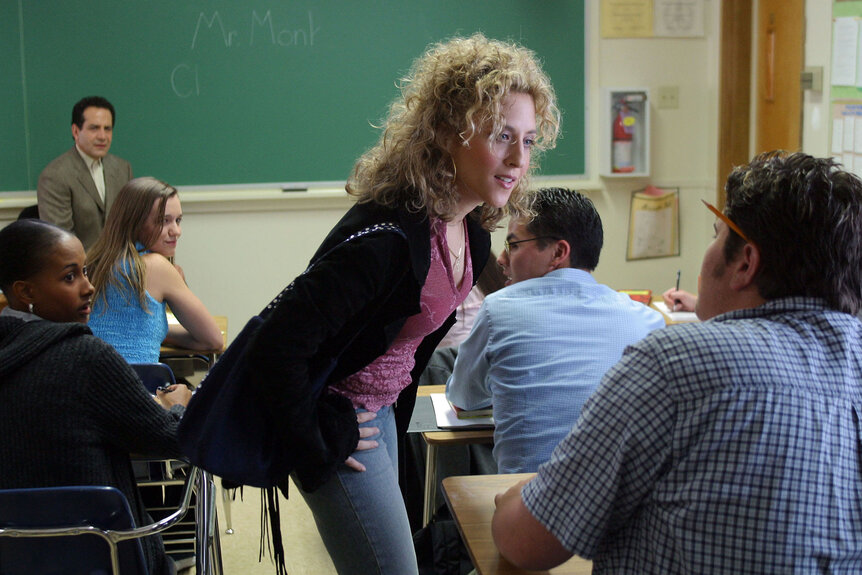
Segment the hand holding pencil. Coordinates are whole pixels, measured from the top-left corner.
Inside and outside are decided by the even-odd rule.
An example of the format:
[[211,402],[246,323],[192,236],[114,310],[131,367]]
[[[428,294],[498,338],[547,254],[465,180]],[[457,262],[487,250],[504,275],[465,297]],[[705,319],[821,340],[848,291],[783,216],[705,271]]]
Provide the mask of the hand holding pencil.
[[697,300],[697,296],[688,292],[672,287],[665,291],[662,295],[664,302],[670,311],[685,311],[694,312]]

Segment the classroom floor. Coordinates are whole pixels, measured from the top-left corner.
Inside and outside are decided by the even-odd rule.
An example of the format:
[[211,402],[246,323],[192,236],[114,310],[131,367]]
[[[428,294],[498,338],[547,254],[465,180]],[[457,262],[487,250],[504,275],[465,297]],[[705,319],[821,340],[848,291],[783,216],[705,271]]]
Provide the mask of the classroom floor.
[[[259,551],[261,515],[260,508],[260,489],[245,487],[242,500],[238,494],[231,504],[233,534],[225,534],[226,524],[220,486],[217,491],[217,508],[222,550],[223,569],[224,575],[275,575],[274,565],[266,554],[260,563],[258,559]],[[336,571],[319,536],[311,514],[297,490],[291,486],[290,499],[286,501],[280,494],[281,526],[285,551],[287,571],[292,575],[335,575]]]

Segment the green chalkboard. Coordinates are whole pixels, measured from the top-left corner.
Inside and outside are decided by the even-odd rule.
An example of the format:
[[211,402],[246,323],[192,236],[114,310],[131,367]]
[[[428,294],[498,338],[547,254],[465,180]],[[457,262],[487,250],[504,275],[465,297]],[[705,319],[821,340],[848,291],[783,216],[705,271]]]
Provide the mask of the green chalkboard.
[[22,0],[0,2],[0,92],[7,111],[0,123],[0,190],[34,190],[41,168],[72,145],[69,125],[72,104],[83,95],[99,94],[114,102],[117,114],[112,152],[132,162],[135,175],[153,175],[176,185],[333,182],[346,180],[356,158],[377,140],[377,125],[396,94],[395,83],[430,43],[456,35],[480,31],[491,37],[518,41],[538,53],[557,90],[564,116],[563,139],[543,160],[542,174],[575,175],[585,174],[585,31],[584,0],[270,0],[266,2],[231,2],[224,0]]

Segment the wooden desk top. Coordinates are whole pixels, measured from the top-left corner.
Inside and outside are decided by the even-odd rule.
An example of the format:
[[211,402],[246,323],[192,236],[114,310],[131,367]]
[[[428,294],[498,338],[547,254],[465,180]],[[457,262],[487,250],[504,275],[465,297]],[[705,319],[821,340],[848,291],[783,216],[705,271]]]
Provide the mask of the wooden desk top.
[[[493,439],[493,428],[480,429],[443,431],[422,432],[424,440],[429,444],[457,444],[490,443]],[[445,393],[445,385],[418,385],[417,397],[422,397],[429,396],[433,393]]]
[[[160,348],[160,354],[165,355],[213,355],[221,353],[227,345],[227,324],[228,320],[226,316],[212,316],[221,333],[223,340],[223,345],[221,349],[215,350],[192,350],[163,344]],[[169,320],[170,323],[170,315]]]
[[542,573],[554,575],[590,575],[592,571],[591,561],[578,557],[574,557],[562,565],[549,571],[525,571],[513,566],[501,556],[493,541],[491,531],[491,522],[495,508],[494,499],[496,494],[504,491],[519,481],[535,474],[484,475],[447,477],[442,482],[445,500],[454,517],[478,575],[516,575],[529,573],[535,575]]

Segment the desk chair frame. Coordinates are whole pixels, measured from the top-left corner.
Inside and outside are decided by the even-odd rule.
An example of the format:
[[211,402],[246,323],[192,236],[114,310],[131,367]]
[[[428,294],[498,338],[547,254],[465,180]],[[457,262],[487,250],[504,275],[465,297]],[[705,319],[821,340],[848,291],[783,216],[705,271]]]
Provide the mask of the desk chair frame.
[[[217,520],[215,506],[215,485],[212,475],[205,471],[195,468],[198,475],[195,481],[199,501],[195,507],[195,537],[197,550],[204,550],[195,552],[197,573],[203,575],[208,575],[212,573],[220,574],[222,570],[220,543],[217,526]],[[173,373],[169,366],[163,363],[141,364],[131,364],[149,391],[154,394],[158,385],[171,385],[176,383]],[[169,479],[173,475],[169,462],[166,465],[166,475]],[[229,532],[232,532],[228,519]]]
[[[181,520],[188,513],[194,486],[201,480],[202,472],[193,466],[187,479],[179,507],[172,513],[161,520],[145,526],[122,530],[104,529],[94,525],[53,526],[49,527],[35,528],[0,527],[0,537],[23,538],[44,538],[73,537],[85,535],[100,537],[109,546],[111,568],[114,575],[119,575],[120,571],[118,544],[123,541],[138,539],[159,533],[169,528]],[[208,546],[202,548],[201,554],[206,554]],[[93,489],[103,489],[98,486]],[[198,573],[206,573],[199,570]]]
[[[169,361],[173,359],[186,359],[199,362],[204,366],[207,371],[213,366],[219,355],[217,352],[203,352],[199,353],[187,352],[177,349],[167,350],[163,348],[160,356],[160,360],[165,361]],[[232,527],[231,514],[231,501],[236,489],[229,489],[222,487],[221,493],[226,524],[225,533],[229,535],[235,533]],[[139,369],[139,376],[144,380],[144,374]],[[133,364],[133,368],[139,365],[151,365],[149,364]],[[170,369],[170,367],[163,363],[158,364]],[[150,392],[155,393],[155,387]],[[174,375],[171,371],[171,379]]]
[[[149,392],[155,394],[157,386],[164,385],[172,385],[176,383],[173,372],[169,366],[163,363],[135,363],[131,365]],[[230,495],[227,489],[222,489],[222,496],[227,524],[225,532],[229,535],[233,533],[230,517]],[[210,513],[213,519],[215,518],[215,486],[202,489],[208,491],[213,502],[213,508]],[[173,475],[169,461],[165,463],[165,476],[170,479]],[[203,355],[191,356],[201,361],[208,361],[207,357]],[[209,477],[209,481],[213,481],[209,473],[204,473],[204,477]],[[199,535],[198,541],[202,540]],[[199,574],[205,571],[198,571]]]

